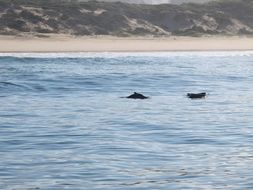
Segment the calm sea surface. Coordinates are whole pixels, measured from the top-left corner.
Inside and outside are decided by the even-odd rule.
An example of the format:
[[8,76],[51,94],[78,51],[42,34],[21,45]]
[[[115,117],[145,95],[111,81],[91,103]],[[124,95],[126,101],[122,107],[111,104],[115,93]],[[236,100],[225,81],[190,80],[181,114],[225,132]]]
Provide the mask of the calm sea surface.
[[[64,189],[79,190],[112,190],[116,189],[131,190],[240,190],[253,189],[253,52],[177,52],[173,53],[91,53],[49,54],[0,54],[0,190],[59,190]],[[186,97],[187,92],[201,92],[205,90],[208,94],[207,99],[191,100]],[[147,100],[135,100],[120,98],[131,94],[135,91],[151,97]]]

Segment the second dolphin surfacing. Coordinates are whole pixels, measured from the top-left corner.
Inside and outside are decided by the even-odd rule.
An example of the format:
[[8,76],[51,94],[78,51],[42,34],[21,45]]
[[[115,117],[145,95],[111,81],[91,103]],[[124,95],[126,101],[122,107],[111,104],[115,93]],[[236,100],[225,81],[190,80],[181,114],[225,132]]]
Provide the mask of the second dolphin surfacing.
[[187,96],[188,98],[193,99],[201,99],[206,97],[206,92],[201,92],[203,93],[188,93]]

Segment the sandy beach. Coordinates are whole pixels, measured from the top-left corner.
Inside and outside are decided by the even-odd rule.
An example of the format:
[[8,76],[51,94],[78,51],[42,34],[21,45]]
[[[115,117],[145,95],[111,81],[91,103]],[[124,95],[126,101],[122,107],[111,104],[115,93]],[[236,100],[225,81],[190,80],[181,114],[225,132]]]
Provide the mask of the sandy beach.
[[225,51],[248,50],[253,50],[253,38],[245,37],[199,37],[201,38],[193,37],[168,37],[164,38],[160,37],[159,38],[145,37],[130,37],[124,38],[103,36],[95,37],[78,37],[64,36],[52,36],[48,38],[24,37],[0,36],[0,52],[4,53],[5,52],[138,52],[161,51]]

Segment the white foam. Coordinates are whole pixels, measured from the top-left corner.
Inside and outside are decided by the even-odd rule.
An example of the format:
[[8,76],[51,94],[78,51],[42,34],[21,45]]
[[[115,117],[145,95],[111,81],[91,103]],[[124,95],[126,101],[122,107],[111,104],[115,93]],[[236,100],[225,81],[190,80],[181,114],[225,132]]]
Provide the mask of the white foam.
[[0,53],[0,57],[7,57],[26,58],[110,58],[131,57],[200,57],[212,57],[243,56],[253,56],[253,51],[195,51],[191,52],[187,51],[189,52],[103,52],[99,53],[95,52],[84,52],[56,53]]

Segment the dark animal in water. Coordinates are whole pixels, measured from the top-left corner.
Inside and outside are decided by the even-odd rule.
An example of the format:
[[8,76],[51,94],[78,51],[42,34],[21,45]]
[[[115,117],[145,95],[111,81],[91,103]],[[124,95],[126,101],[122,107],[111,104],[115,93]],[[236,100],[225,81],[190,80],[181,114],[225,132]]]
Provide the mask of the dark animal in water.
[[126,98],[133,99],[147,99],[150,97],[147,97],[139,93],[133,92],[135,93],[131,95],[126,97]]
[[187,96],[188,98],[193,99],[199,99],[207,97],[206,96],[206,92],[201,92],[203,93],[188,93]]

